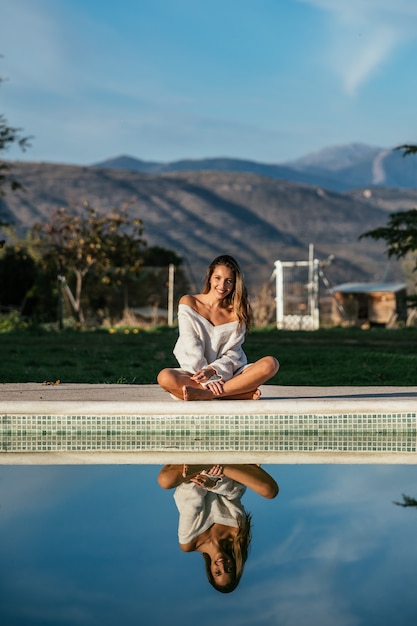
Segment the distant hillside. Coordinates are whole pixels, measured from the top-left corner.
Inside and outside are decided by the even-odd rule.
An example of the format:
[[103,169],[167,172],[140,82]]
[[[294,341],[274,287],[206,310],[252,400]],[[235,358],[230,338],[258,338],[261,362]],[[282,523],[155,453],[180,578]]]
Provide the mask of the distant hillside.
[[362,202],[366,202],[387,212],[388,213],[409,210],[417,207],[417,189],[399,188],[371,187],[357,189],[347,192],[348,195]]
[[369,158],[374,158],[381,152],[382,148],[359,143],[354,143],[341,146],[330,146],[285,164],[300,170],[309,169],[316,170],[336,171],[341,170]]
[[344,190],[344,185],[335,180],[332,175],[328,176],[326,172],[321,173],[302,171],[283,165],[266,164],[248,160],[225,158],[189,159],[165,163],[148,162],[128,156],[119,156],[94,165],[96,167],[104,168],[121,169],[138,172],[159,174],[175,172],[190,172],[194,171],[217,172],[230,172],[251,173],[280,180],[294,181],[309,185],[318,185],[329,189]]
[[269,164],[246,160],[227,158],[195,159],[181,160],[168,163],[149,162],[127,156],[116,157],[96,164],[97,167],[113,168],[146,173],[162,173],[192,171],[212,171],[253,173],[271,178],[296,182],[303,184],[317,186],[330,190],[342,192],[360,187],[373,186],[401,188],[417,188],[417,158],[413,157],[404,158],[401,152],[359,144],[350,144],[343,146],[329,147],[291,162],[282,164]]
[[[0,201],[0,220],[15,223],[22,232],[36,222],[48,220],[53,209],[62,206],[73,209],[85,200],[104,212],[133,198],[132,214],[142,219],[148,244],[171,248],[183,258],[191,278],[198,289],[206,265],[217,255],[225,252],[236,256],[245,268],[251,288],[257,289],[270,278],[276,260],[307,260],[309,243],[314,243],[317,258],[323,259],[333,254],[336,261],[325,271],[332,282],[382,279],[388,265],[383,245],[369,240],[358,241],[358,236],[367,230],[386,223],[386,207],[378,207],[369,197],[339,194],[321,189],[246,173],[216,172],[190,172],[166,174],[142,174],[124,170],[31,163],[15,163],[14,174],[26,189],[26,193],[10,193]],[[400,275],[393,262],[387,278],[394,279]]]

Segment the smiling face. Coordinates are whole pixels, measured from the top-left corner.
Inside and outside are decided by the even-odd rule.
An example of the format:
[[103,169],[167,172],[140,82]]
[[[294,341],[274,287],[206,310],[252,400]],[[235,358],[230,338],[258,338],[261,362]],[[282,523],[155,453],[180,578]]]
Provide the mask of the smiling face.
[[214,268],[210,278],[210,293],[216,296],[220,301],[227,297],[233,292],[235,285],[235,276],[233,270],[224,265],[216,265]]
[[235,569],[233,561],[229,556],[223,553],[218,553],[211,563],[210,568],[215,584],[219,586],[224,586],[228,585],[234,581],[235,577]]

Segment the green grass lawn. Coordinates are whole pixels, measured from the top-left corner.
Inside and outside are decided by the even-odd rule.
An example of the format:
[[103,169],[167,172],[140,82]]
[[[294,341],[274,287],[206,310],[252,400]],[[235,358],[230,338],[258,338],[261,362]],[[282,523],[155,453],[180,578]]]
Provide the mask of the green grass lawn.
[[[30,330],[0,333],[0,382],[52,382],[59,380],[63,383],[114,383],[147,384],[156,382],[157,373],[165,366],[177,366],[172,350],[177,336],[177,329],[158,328],[148,331],[141,330],[137,333],[120,331],[112,333],[105,330],[51,332]],[[312,332],[282,331],[271,328],[251,331],[246,340],[245,349],[249,362],[268,354],[276,356],[281,364],[280,372],[269,382],[280,385],[388,385],[417,386],[417,328],[392,330],[380,329],[366,330],[337,328]]]

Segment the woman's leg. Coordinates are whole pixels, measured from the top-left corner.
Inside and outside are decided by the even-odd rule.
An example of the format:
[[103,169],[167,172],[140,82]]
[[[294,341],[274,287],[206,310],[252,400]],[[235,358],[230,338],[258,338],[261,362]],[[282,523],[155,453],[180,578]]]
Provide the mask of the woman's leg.
[[183,393],[184,400],[242,399],[258,399],[260,395],[259,387],[276,374],[279,368],[279,363],[274,357],[268,356],[262,358],[249,366],[240,374],[225,382],[223,386],[223,392],[219,395],[214,395],[209,389],[205,389],[199,386],[184,384]]
[[177,486],[183,482],[182,472],[184,467],[181,465],[165,465],[160,471],[158,475],[158,484],[164,489],[169,489],[173,488]]
[[191,379],[190,375],[180,370],[177,370],[173,368],[164,368],[158,375],[157,380],[160,386],[166,391],[170,393],[179,399],[184,400],[183,389],[184,386],[188,386],[203,389],[200,385]]
[[270,499],[274,498],[278,495],[279,487],[276,481],[261,467],[254,465],[223,465],[223,471],[224,475],[250,488],[263,497]]
[[189,482],[191,478],[204,470],[210,470],[210,466],[204,465],[190,465],[184,464],[182,465],[174,464],[166,465],[160,470],[158,477],[158,484],[164,489],[171,489],[176,487],[184,482]]

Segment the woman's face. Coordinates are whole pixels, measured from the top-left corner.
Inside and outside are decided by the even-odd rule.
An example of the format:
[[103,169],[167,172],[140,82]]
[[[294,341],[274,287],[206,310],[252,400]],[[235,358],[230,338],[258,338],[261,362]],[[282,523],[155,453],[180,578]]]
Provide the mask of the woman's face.
[[220,299],[223,299],[229,295],[233,290],[235,286],[235,278],[233,270],[223,265],[217,265],[214,269],[212,274],[210,278],[210,291],[214,294]]
[[216,585],[221,586],[225,586],[229,584],[234,581],[235,577],[235,568],[233,560],[225,553],[218,553],[211,562],[210,569]]

